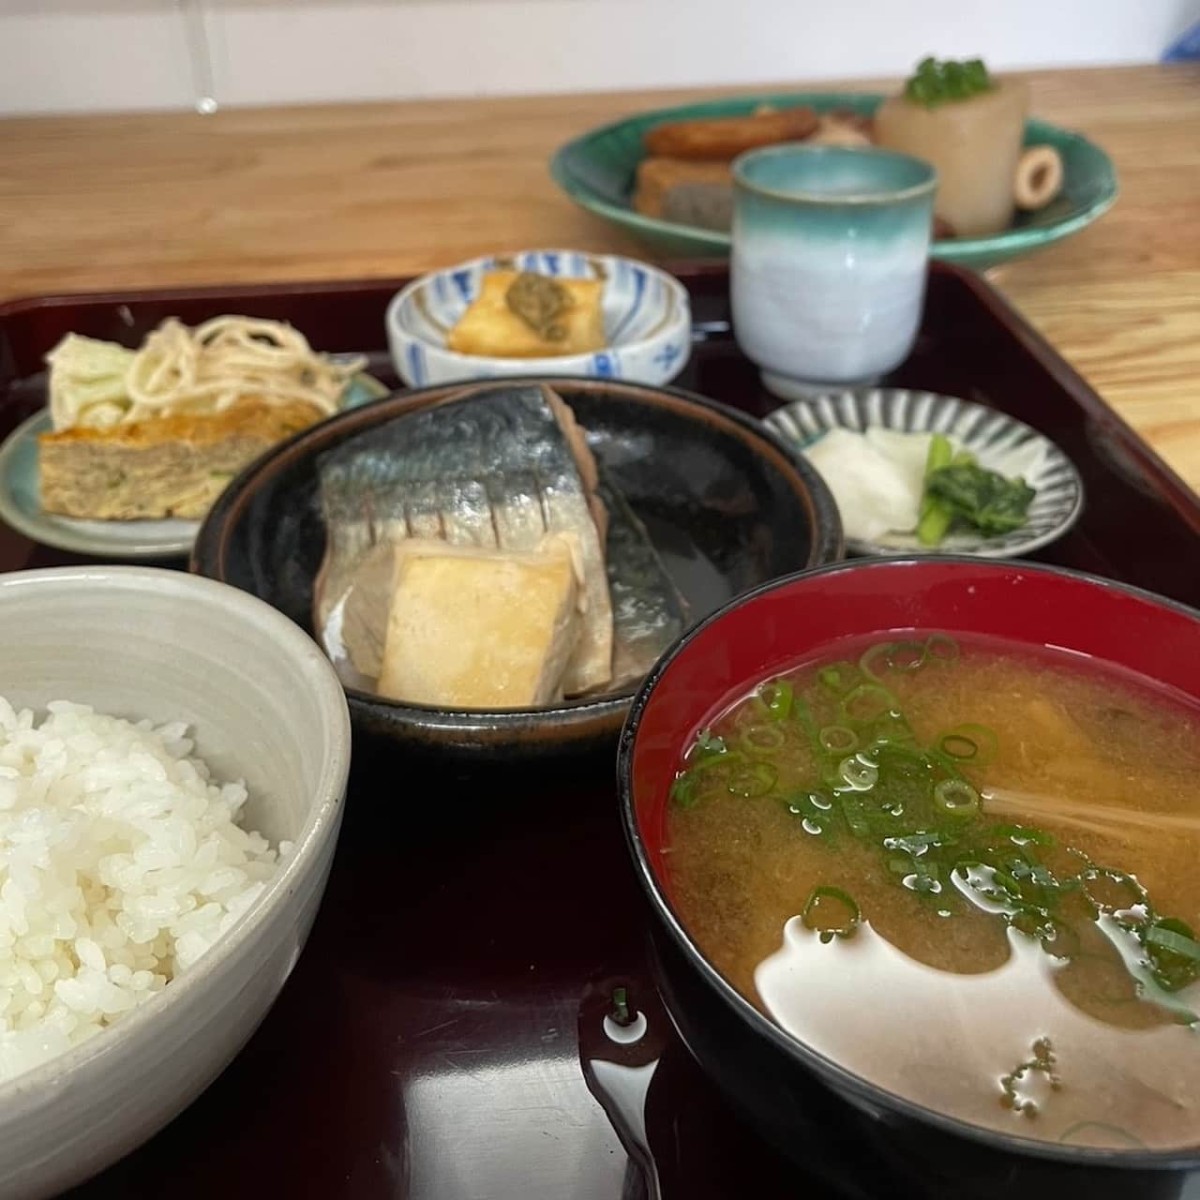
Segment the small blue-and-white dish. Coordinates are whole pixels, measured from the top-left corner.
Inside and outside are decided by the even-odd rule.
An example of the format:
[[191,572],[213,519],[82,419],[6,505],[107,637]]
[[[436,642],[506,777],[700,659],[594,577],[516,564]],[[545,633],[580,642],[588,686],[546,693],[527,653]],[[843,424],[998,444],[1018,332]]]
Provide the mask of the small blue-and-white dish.
[[[655,267],[623,257],[570,251],[540,250],[488,256],[425,275],[404,287],[390,302],[385,318],[390,352],[397,373],[406,385],[414,387],[493,377],[538,375],[590,377],[658,386],[673,380],[686,366],[691,353],[691,319],[688,295],[680,281]],[[607,346],[591,353],[531,358],[486,357],[453,352],[446,348],[447,336],[479,293],[482,279],[488,271],[511,268],[559,278],[598,278],[604,281],[602,309]]]

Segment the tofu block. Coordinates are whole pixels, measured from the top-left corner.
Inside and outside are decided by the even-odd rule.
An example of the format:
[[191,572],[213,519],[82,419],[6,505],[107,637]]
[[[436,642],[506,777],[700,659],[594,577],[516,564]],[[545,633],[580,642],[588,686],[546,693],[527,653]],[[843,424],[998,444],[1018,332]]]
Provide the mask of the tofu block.
[[448,545],[440,541],[410,540],[398,545],[378,693],[392,699],[449,709],[533,707],[560,698],[563,673],[578,640],[581,624],[579,580],[569,539],[554,536],[535,552],[522,554]]
[[605,348],[606,342],[601,304],[604,285],[602,280],[557,278],[547,281],[567,303],[549,320],[548,327],[554,329],[554,336],[547,337],[510,307],[508,293],[522,273],[511,270],[496,270],[483,275],[480,293],[447,336],[446,348],[457,353],[489,357],[529,358],[589,353]]

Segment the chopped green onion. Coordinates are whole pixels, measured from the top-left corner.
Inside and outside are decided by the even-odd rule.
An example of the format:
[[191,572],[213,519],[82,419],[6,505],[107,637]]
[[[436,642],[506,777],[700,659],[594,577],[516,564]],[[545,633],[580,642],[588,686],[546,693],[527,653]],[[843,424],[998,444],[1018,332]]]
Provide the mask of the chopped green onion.
[[756,798],[766,795],[775,785],[778,779],[778,771],[772,764],[764,762],[749,763],[731,773],[726,784],[729,793],[745,798]]
[[1054,958],[1073,960],[1080,950],[1080,939],[1077,931],[1058,918],[1049,916],[1040,935],[1043,949]]
[[1030,844],[1047,847],[1053,847],[1058,843],[1052,834],[1042,830],[1027,827],[1017,824],[1000,824],[994,826],[988,831],[991,835],[1009,840],[1019,846]]
[[921,860],[915,860],[910,864],[912,869],[910,874],[905,875],[901,882],[905,888],[916,892],[921,895],[927,896],[940,894],[943,889],[939,876],[940,872],[938,866],[935,862],[925,862]]
[[1011,927],[1028,936],[1042,940],[1053,938],[1054,931],[1050,924],[1050,916],[1046,910],[1035,905],[1027,905],[1017,909],[1011,915],[1008,922]]
[[928,660],[945,663],[957,661],[961,654],[960,646],[955,639],[945,634],[935,633],[928,638],[925,644],[925,653]]
[[860,795],[853,793],[839,793],[840,809],[853,835],[861,839],[871,836],[873,823],[871,819],[871,810]]
[[959,817],[974,816],[979,810],[980,799],[978,791],[967,781],[953,778],[941,780],[934,788],[933,797],[936,806],[948,815]]
[[678,806],[685,809],[693,807],[700,800],[699,787],[702,779],[712,778],[718,771],[728,771],[738,764],[745,762],[746,755],[739,751],[724,751],[720,753],[711,748],[714,743],[725,744],[721,739],[710,739],[709,751],[693,761],[689,755],[688,769],[677,776],[671,787],[670,798]]
[[750,754],[768,754],[782,747],[786,741],[786,734],[778,724],[752,726],[742,731],[739,737],[739,745]]
[[832,799],[820,792],[810,792],[806,794],[794,795],[786,802],[787,811],[792,815],[800,818],[802,828],[809,834],[824,836],[828,838],[833,835],[834,816]]
[[927,649],[926,644],[909,640],[874,644],[859,659],[859,668],[866,675],[879,682],[881,673],[914,671],[924,666],[927,658]]
[[858,681],[860,677],[859,669],[852,663],[848,661],[840,661],[823,668],[818,674],[818,679],[821,684],[836,694],[842,694],[850,690]]
[[992,879],[1007,894],[1014,897],[1020,897],[1021,891],[1021,886],[1013,874],[995,866],[992,870]]
[[873,787],[879,776],[879,766],[862,754],[845,757],[838,766],[838,774],[848,787],[856,791],[865,791]]
[[728,750],[720,754],[712,754],[699,760],[690,766],[690,770],[697,772],[706,771],[727,766],[743,761],[745,757],[744,753],[738,750]]
[[865,731],[870,740],[881,746],[912,743],[915,739],[915,735],[901,711],[895,710],[886,713],[867,725]]
[[856,733],[847,727],[839,725],[830,725],[821,729],[819,735],[820,744],[823,749],[834,754],[846,754],[858,749],[858,737]]
[[792,710],[794,698],[794,691],[791,683],[786,680],[775,680],[764,685],[760,690],[760,695],[773,719],[777,720],[784,720]]
[[612,996],[613,1008],[612,1018],[617,1024],[623,1026],[630,1024],[632,1019],[627,1000],[627,989],[623,987],[618,987],[613,990]]
[[834,936],[846,938],[853,936],[862,918],[859,907],[849,894],[837,887],[818,886],[810,894],[800,915],[807,928],[819,932],[821,942],[828,943]]
[[939,743],[941,751],[953,759],[968,760],[973,759],[979,754],[979,748],[976,742],[966,735],[955,733],[943,735]]
[[689,765],[693,762],[724,755],[727,751],[727,745],[724,739],[705,729],[699,734],[687,756]]
[[1184,958],[1200,961],[1200,943],[1192,935],[1185,923],[1172,918],[1159,921],[1149,927],[1145,934],[1145,943],[1157,947]]
[[1084,892],[1094,905],[1102,911],[1117,911],[1131,908],[1145,903],[1147,899],[1146,891],[1135,877],[1124,872],[1102,868],[1089,867],[1084,869],[1080,874]]
[[671,800],[681,808],[689,808],[695,805],[699,798],[696,788],[697,781],[695,775],[689,772],[678,775],[673,782],[670,793]]
[[843,719],[848,722],[865,723],[875,721],[898,708],[898,701],[892,693],[878,683],[862,683],[850,690],[842,699],[840,708]]
[[943,735],[939,741],[939,748],[946,755],[957,760],[969,760],[980,765],[990,762],[994,758],[998,748],[998,740],[992,730],[979,724],[969,723],[955,727]]
[[914,857],[923,854],[931,848],[940,848],[953,844],[954,838],[942,832],[918,832],[901,836],[894,836],[884,839],[884,848],[900,850]]

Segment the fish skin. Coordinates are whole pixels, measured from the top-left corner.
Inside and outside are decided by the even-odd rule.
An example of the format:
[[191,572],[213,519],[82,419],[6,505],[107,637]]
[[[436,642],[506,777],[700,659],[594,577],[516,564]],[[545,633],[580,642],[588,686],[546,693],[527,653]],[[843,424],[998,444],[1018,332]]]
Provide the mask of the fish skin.
[[598,494],[608,511],[607,568],[614,619],[613,678],[610,685],[615,688],[639,681],[687,626],[689,607],[662,561],[646,529],[617,486],[600,470]]
[[[327,541],[326,554],[315,585],[315,627],[322,631],[331,611],[354,582],[356,567],[376,546],[418,536],[440,538],[450,543],[521,551],[533,551],[547,533],[563,533],[577,538],[582,562],[584,602],[581,636],[562,680],[567,695],[603,688],[612,677],[613,623],[601,530],[597,528],[593,487],[597,469],[568,408],[549,388],[496,386],[471,391],[450,402],[405,414],[351,439],[322,456],[317,465]],[[360,597],[370,608],[386,618],[387,597]],[[355,663],[366,675],[373,663]]]

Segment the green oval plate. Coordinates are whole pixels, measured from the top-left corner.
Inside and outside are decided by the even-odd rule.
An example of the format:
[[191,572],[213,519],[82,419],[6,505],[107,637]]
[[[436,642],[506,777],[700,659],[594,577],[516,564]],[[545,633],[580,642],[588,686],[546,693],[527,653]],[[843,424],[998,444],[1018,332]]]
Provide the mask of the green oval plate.
[[[730,253],[730,234],[644,216],[631,208],[631,197],[637,163],[644,157],[643,134],[655,125],[672,120],[747,115],[764,103],[780,108],[808,105],[820,112],[835,108],[850,109],[867,116],[885,99],[879,93],[836,93],[822,92],[743,96],[648,112],[595,129],[561,147],[551,160],[550,170],[557,183],[575,202],[626,230],[664,258],[723,258]],[[1065,170],[1064,190],[1053,203],[1036,213],[1020,215],[1010,230],[984,237],[951,239],[934,242],[933,257],[979,270],[1019,257],[1065,238],[1098,218],[1114,203],[1118,190],[1114,165],[1102,149],[1080,135],[1033,118],[1026,125],[1025,144],[1051,144],[1061,153]]]

